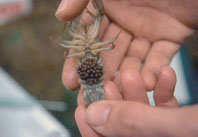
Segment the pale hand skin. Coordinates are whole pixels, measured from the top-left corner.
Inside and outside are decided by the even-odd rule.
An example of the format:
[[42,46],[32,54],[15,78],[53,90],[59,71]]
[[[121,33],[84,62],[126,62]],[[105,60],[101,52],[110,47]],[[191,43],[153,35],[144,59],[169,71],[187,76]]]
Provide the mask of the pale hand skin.
[[[198,137],[198,117],[197,119],[198,112],[198,106],[178,107],[177,102],[173,96],[175,86],[176,82],[176,76],[174,72],[171,68],[167,66],[162,68],[159,74],[159,79],[156,84],[155,90],[154,97],[156,103],[156,107],[152,107],[146,103],[140,103],[145,101],[138,98],[136,101],[123,101],[119,91],[116,86],[113,82],[107,82],[104,87],[106,92],[105,93],[108,100],[95,103],[91,105],[86,109],[83,104],[83,100],[81,95],[79,95],[78,100],[79,105],[75,113],[75,118],[82,136],[83,137]],[[124,70],[122,74],[121,73],[122,86],[127,88],[131,88],[131,94],[143,93],[145,92],[143,80],[139,72],[134,70]]]
[[[187,37],[195,31],[192,29],[198,26],[198,10],[197,12],[198,2],[194,0],[126,0],[104,0],[105,16],[103,20],[100,37],[102,41],[111,40],[121,29],[124,29],[115,43],[116,47],[114,50],[102,53],[104,60],[106,79],[114,81],[121,91],[119,75],[115,76],[116,71],[120,72],[125,69],[134,69],[141,72],[145,84],[146,90],[153,90],[157,81],[159,72],[161,67],[169,64],[172,58],[179,49]],[[56,14],[57,17],[62,20],[67,21],[72,19],[82,12],[82,11],[90,0],[63,0]],[[67,88],[73,90],[79,87],[75,66],[74,59],[68,59],[65,63],[70,65],[64,65],[63,76],[63,81]],[[84,14],[83,17],[84,22],[91,22],[92,18],[88,14]],[[92,10],[91,4],[89,4],[89,10]],[[110,23],[109,19],[114,21]]]
[[[196,116],[198,115],[197,106],[178,108],[169,108],[172,107],[177,107],[177,102],[173,96],[174,88],[176,81],[176,77],[173,70],[168,67],[162,67],[169,64],[172,58],[179,49],[184,40],[194,32],[194,28],[198,27],[198,4],[196,0],[163,0],[159,1],[151,0],[103,0],[106,15],[103,21],[100,36],[103,42],[115,36],[117,32],[121,29],[120,26],[124,29],[115,44],[116,48],[112,51],[101,53],[104,59],[106,76],[107,81],[104,87],[107,99],[117,101],[105,101],[93,104],[86,110],[82,104],[82,92],[80,92],[78,100],[79,107],[77,109],[75,115],[78,126],[83,137],[96,137],[100,136],[111,137],[135,137],[144,136],[148,137],[171,136],[171,137],[178,136],[188,136],[192,137],[198,135],[198,131],[197,127],[198,120]],[[66,21],[70,20],[77,16],[86,6],[89,0],[64,0],[56,14],[57,18]],[[75,66],[75,59],[71,58],[66,61],[63,71],[63,83],[70,89],[75,89],[79,87]],[[146,95],[146,91],[155,89],[154,97],[157,107],[152,107],[147,105],[148,99]],[[92,19],[84,13],[82,20],[86,21],[90,23]],[[114,76],[116,71],[120,71],[119,75]],[[100,118],[96,116],[102,116],[105,111],[104,117]],[[110,18],[113,22],[109,22]],[[123,100],[131,100],[129,101],[121,101]],[[140,103],[136,102],[143,102],[146,104]],[[90,10],[92,9],[89,4]],[[107,112],[105,108],[109,110]]]

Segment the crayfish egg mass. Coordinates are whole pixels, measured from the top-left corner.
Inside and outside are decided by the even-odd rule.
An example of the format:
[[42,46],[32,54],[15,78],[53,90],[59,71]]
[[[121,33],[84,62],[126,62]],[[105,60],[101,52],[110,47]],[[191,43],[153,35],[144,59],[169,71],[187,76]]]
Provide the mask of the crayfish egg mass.
[[90,59],[90,58],[85,60],[81,63],[82,64],[78,66],[78,72],[77,70],[79,77],[80,75],[80,79],[86,81],[87,84],[89,85],[98,84],[96,83],[100,82],[100,78],[102,77],[103,73],[103,71],[102,66],[99,66],[96,59]]

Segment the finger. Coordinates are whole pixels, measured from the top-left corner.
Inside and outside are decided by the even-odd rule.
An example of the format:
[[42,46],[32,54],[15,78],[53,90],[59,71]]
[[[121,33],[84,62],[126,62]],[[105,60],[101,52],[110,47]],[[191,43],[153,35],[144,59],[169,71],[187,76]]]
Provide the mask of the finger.
[[[182,136],[186,131],[182,132],[181,129],[184,129],[186,125],[182,124],[184,120],[182,119],[185,118],[180,115],[184,113],[183,109],[177,108],[179,109],[167,108],[165,109],[161,107],[152,107],[146,104],[142,103],[133,102],[127,101],[104,101],[102,102],[98,102],[93,104],[88,107],[86,114],[86,119],[90,126],[98,133],[104,136],[113,137],[138,137],[143,136],[147,137],[168,136]],[[190,110],[187,115],[189,115]]]
[[[132,42],[128,51],[128,56],[130,56],[138,58],[141,62],[144,61],[145,58],[149,50],[151,45],[149,41],[145,39],[141,38],[135,38]],[[135,67],[135,64],[134,65]]]
[[77,0],[62,0],[57,10],[56,15],[57,18],[62,21],[68,21],[73,19],[81,13],[85,8],[89,1],[90,0],[79,0],[81,1]]
[[75,119],[77,123],[78,127],[82,137],[102,137],[94,131],[93,130],[88,124],[85,119],[85,115],[86,109],[84,105],[79,105],[81,106],[78,106],[75,112]]
[[152,46],[152,47],[147,56],[145,62],[144,66],[142,70],[142,74],[146,88],[149,91],[153,90],[157,81],[159,72],[160,72],[161,67],[162,67],[169,64],[173,56],[174,56],[181,46],[179,44],[167,41],[166,41],[160,40],[162,41],[155,42]]
[[107,81],[105,85],[104,86],[106,100],[122,100],[122,97],[115,83],[111,81]]
[[125,100],[129,100],[134,101],[147,103],[148,105],[148,99],[146,91],[144,85],[143,80],[141,76],[140,72],[137,71],[132,69],[128,69],[124,70],[121,74],[121,83],[123,91],[122,92],[124,101]]
[[151,111],[152,111],[150,106],[141,104],[139,103],[124,101],[125,102],[115,101],[104,101],[102,102],[94,103],[88,107],[86,115],[86,119],[87,121],[94,130],[101,135],[111,137],[109,136],[116,137],[125,137],[142,136],[141,129],[144,123],[143,122],[145,121],[142,121],[145,114],[149,114],[149,107]]
[[[79,86],[78,79],[78,75],[76,69],[76,62],[77,58],[73,57],[74,58],[70,58],[66,59],[63,69],[62,79],[63,83],[68,90],[74,90],[78,88],[79,88],[80,84]],[[68,54],[74,53],[74,50],[70,50],[70,53]]]
[[[119,73],[120,72],[126,69],[133,69],[139,71],[141,70],[142,66],[142,64],[145,58],[150,47],[150,43],[146,40],[141,38],[135,38],[130,45],[130,46],[128,50],[127,56],[124,58],[122,63],[119,69]],[[115,76],[114,82],[118,85],[118,89],[121,91],[122,91],[120,83],[120,75],[116,75],[118,76]]]
[[114,81],[114,84],[115,82],[120,92],[122,93],[124,92],[122,87],[124,86],[121,84],[121,75],[124,70],[130,70],[128,69],[133,70],[135,70],[140,71],[140,70],[142,66],[142,64],[138,58],[134,57],[125,57],[123,60],[123,61],[119,70],[116,72],[114,77],[115,77],[113,81]]
[[142,8],[143,4],[137,3],[130,1],[123,1],[119,0],[115,1],[111,0],[105,0],[104,2],[104,6],[105,12],[112,20],[121,26],[129,32],[134,34],[134,36],[139,37],[143,37],[149,40],[150,41],[154,41],[162,39],[168,39],[172,41],[181,42],[183,41],[194,32],[194,31],[183,24],[175,18],[163,13],[153,9],[154,8],[147,8],[143,7]]
[[[122,97],[119,91],[118,90],[117,86],[112,81],[108,81],[106,82],[105,82],[104,86],[105,96],[105,100],[122,100]],[[83,92],[82,88],[79,92],[77,101],[78,103],[78,105],[80,105],[84,104]]]
[[124,58],[119,69],[115,74],[114,77],[115,77],[113,81],[115,82],[120,92],[121,92],[123,91],[121,83],[121,78],[120,80],[121,76],[120,78],[121,75],[120,75],[122,72],[123,71],[127,69],[127,70],[130,69],[140,71],[142,66],[142,63],[140,59],[136,57],[130,56],[128,56]]
[[[109,51],[105,51],[101,53],[102,56],[104,60],[104,62],[105,78],[108,80],[112,80],[116,71],[117,71],[119,67],[121,62],[125,55],[132,38],[131,35],[124,31],[122,31],[119,36],[117,40],[114,42],[115,48],[113,50]],[[110,24],[104,36],[102,41],[112,40],[111,39],[122,29],[119,27],[115,24]],[[111,45],[106,45],[109,46]]]
[[159,74],[159,78],[156,84],[154,95],[155,104],[158,106],[177,107],[178,105],[176,98],[174,96],[174,91],[176,83],[176,75],[173,69],[167,66],[166,66],[162,68]]
[[124,58],[120,68],[120,71],[127,69],[132,69],[138,71],[140,71],[142,66],[141,60],[139,58],[130,56],[128,56]]

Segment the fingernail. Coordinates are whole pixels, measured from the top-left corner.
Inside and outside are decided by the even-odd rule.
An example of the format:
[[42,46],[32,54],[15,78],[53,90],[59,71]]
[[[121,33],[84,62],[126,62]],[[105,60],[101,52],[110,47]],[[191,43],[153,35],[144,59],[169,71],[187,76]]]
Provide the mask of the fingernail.
[[109,104],[100,103],[96,103],[91,105],[90,105],[87,110],[87,113],[86,118],[88,123],[94,126],[101,126],[105,124],[107,120],[111,107]]
[[62,0],[61,3],[60,3],[55,15],[58,16],[59,13],[65,9],[66,9],[68,0]]

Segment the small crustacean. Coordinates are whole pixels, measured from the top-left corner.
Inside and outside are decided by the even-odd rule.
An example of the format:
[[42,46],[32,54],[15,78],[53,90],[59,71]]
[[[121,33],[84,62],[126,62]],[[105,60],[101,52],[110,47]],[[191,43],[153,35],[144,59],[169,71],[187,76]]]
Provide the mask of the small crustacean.
[[[61,42],[56,41],[52,39],[54,41],[59,45],[65,48],[71,49],[75,49],[76,51],[75,53],[67,55],[66,58],[77,57],[78,57],[77,66],[77,72],[79,76],[79,84],[80,82],[82,89],[83,87],[83,93],[86,106],[94,102],[102,100],[105,98],[104,93],[103,85],[104,75],[102,58],[100,56],[100,52],[103,51],[107,50],[111,50],[115,47],[114,46],[113,42],[117,39],[120,33],[120,32],[112,39],[108,41],[104,42],[100,42],[98,36],[101,22],[103,18],[103,5],[102,0],[92,0],[93,5],[97,11],[97,15],[92,14],[87,8],[87,11],[95,20],[93,24],[89,25],[85,25],[78,23],[74,23],[72,22],[68,25],[70,25],[69,31],[70,35],[74,38],[70,41],[64,40]],[[112,44],[112,46],[108,47],[103,47],[103,46],[108,44]]]

